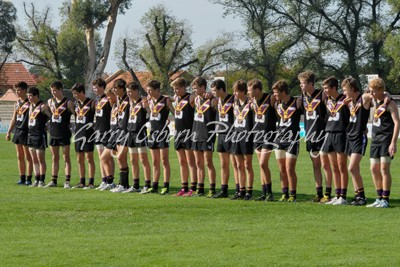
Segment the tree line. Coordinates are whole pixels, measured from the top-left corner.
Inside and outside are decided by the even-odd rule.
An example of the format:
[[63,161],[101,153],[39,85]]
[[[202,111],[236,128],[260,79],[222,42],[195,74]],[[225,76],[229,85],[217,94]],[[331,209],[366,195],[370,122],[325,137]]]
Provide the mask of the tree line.
[[[129,71],[136,81],[135,71],[147,70],[162,83],[162,91],[170,93],[169,82],[171,76],[182,70],[186,70],[195,76],[225,76],[229,85],[237,78],[261,78],[269,89],[277,79],[286,79],[292,88],[298,89],[297,73],[305,69],[312,69],[321,79],[333,74],[340,79],[351,75],[365,85],[366,79],[365,74],[377,74],[386,81],[392,94],[400,93],[400,67],[399,36],[400,0],[350,0],[208,0],[213,4],[222,6],[226,12],[220,16],[233,16],[242,22],[243,28],[217,37],[195,48],[192,41],[191,24],[178,18],[164,5],[159,4],[152,7],[140,18],[141,28],[139,33],[133,33],[114,41],[112,39],[117,18],[135,5],[133,0],[74,0],[64,1],[58,15],[62,18],[61,26],[52,26],[48,9],[37,11],[34,3],[24,3],[23,8],[27,25],[16,25],[16,9],[11,2],[0,0],[0,66],[12,57],[29,65],[31,71],[45,78],[41,86],[46,87],[54,79],[63,80],[67,86],[77,82],[82,82],[89,86],[91,81],[103,73],[112,52],[121,68]],[[111,42],[117,42],[115,51],[110,51]]]

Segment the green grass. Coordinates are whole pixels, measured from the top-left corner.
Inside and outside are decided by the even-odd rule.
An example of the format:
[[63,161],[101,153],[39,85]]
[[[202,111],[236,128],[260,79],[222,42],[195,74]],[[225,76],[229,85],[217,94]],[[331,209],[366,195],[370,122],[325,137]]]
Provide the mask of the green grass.
[[[4,141],[4,134],[0,134],[0,201],[0,257],[2,266],[175,266],[339,266],[400,266],[398,227],[400,219],[399,207],[398,158],[394,160],[393,168],[392,209],[371,209],[347,206],[335,207],[309,203],[315,193],[310,162],[303,142],[297,168],[299,180],[298,189],[300,202],[294,204],[286,203],[263,203],[200,198],[179,198],[171,196],[128,194],[113,194],[109,192],[74,190],[65,190],[61,188],[30,188],[14,185],[18,178],[15,150],[12,143]],[[368,154],[362,161],[362,169],[367,195],[371,202],[375,195],[369,168]],[[180,188],[178,165],[175,152],[171,149],[172,180],[171,185],[174,192]],[[276,160],[272,156],[270,161],[273,177],[273,188],[277,198],[280,190]],[[75,158],[73,151],[73,183],[78,183]],[[215,152],[215,163],[219,179],[219,160]],[[260,194],[258,177],[255,182],[256,195]],[[47,155],[49,166],[51,162],[49,149]],[[259,170],[254,163],[256,178]],[[95,179],[99,182],[98,171]],[[50,178],[50,168],[46,175]],[[60,172],[61,182],[64,176]],[[231,182],[230,189],[235,188]]]

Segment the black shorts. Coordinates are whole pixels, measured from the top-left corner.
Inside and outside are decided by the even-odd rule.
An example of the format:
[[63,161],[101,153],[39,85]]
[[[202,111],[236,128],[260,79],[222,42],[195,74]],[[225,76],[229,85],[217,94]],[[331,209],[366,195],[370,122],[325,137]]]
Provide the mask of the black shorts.
[[36,149],[43,149],[47,148],[47,134],[37,135],[29,135],[28,133],[27,142],[27,146]]
[[274,149],[279,150],[283,150],[290,154],[297,156],[299,153],[299,142],[297,141],[298,142],[286,143],[277,143],[277,147]]
[[209,142],[205,141],[197,141],[192,143],[192,150],[197,151],[209,151],[213,152],[214,150],[214,142],[210,141]]
[[227,135],[225,134],[220,134],[218,135],[217,144],[217,152],[220,153],[232,153],[233,151],[233,145],[231,139],[227,140]]
[[[390,143],[378,143],[380,144],[374,143],[372,142],[371,146],[370,147],[370,158],[377,158],[386,157],[390,157],[389,150]],[[394,158],[392,157],[391,157],[392,159]]]
[[358,154],[365,155],[365,151],[367,146],[368,140],[367,136],[366,135],[359,136],[361,137],[354,140],[351,140],[347,139],[346,146],[346,154],[349,155],[354,154],[352,153]]
[[250,155],[254,153],[254,145],[253,141],[243,139],[237,142],[233,142],[232,153],[232,154],[237,155]]
[[186,138],[186,136],[184,136],[180,138],[176,139],[176,135],[174,141],[174,146],[175,150],[178,150],[183,149],[188,150],[192,149],[192,140],[190,138]]
[[260,151],[263,149],[272,150],[277,149],[278,147],[278,145],[274,143],[270,142],[266,142],[268,143],[255,143],[254,145],[254,149]]
[[128,137],[127,146],[130,148],[136,148],[147,147],[147,136],[142,131],[140,134],[131,132],[130,131]]
[[324,143],[324,140],[322,140],[318,142],[306,141],[306,151],[309,152],[317,152],[321,151],[322,147]]
[[117,148],[117,135],[111,135],[109,136],[108,136],[106,145],[104,146],[108,149],[112,150],[116,150]]
[[[110,136],[110,132],[106,131],[108,132],[98,133],[100,134],[96,135],[96,139],[94,141],[95,145],[101,145],[106,146],[108,144]],[[95,134],[97,133],[95,130]]]
[[20,130],[22,129],[15,128],[14,135],[12,141],[14,144],[18,144],[26,146],[28,141],[28,131],[26,130]]
[[320,151],[327,153],[333,152],[340,153],[344,153],[346,148],[346,133],[344,132],[328,132],[326,135],[324,142]]
[[48,145],[53,146],[66,146],[71,144],[70,137],[71,139],[71,135],[67,136],[59,138],[50,137],[50,144]]
[[82,140],[78,140],[80,141],[75,141],[75,151],[78,152],[93,152],[94,150],[94,141]]

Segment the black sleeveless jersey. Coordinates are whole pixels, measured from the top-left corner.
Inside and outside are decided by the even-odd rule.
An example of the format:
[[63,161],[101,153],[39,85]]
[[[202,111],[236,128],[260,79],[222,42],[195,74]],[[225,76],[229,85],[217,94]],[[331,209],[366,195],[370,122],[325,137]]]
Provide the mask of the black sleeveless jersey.
[[372,125],[372,143],[377,144],[390,144],[393,136],[394,124],[391,114],[392,113],[388,110],[388,106],[384,104],[384,101],[374,103],[375,105],[374,115]]
[[[274,96],[264,93],[262,97],[258,101],[254,100],[253,104],[254,116],[254,129],[257,133],[260,132],[262,133],[262,136],[264,136],[270,132],[276,132],[276,127],[277,117],[276,112],[273,106],[271,106],[271,97]],[[263,142],[262,138],[260,141]]]
[[71,113],[68,108],[68,104],[69,100],[65,97],[58,103],[55,98],[50,99],[50,110],[52,114],[49,125],[50,125],[49,130],[50,136],[53,138],[57,138],[70,137],[71,135],[70,127]]
[[327,131],[325,132],[345,132],[348,124],[349,122],[350,112],[348,106],[344,103],[344,99],[347,97],[342,94],[340,94],[335,100],[330,97],[326,100],[326,104],[327,112],[328,117],[325,130]]
[[36,105],[31,104],[29,110],[29,120],[28,124],[29,130],[29,135],[41,135],[46,134],[46,130],[45,129],[48,118],[47,115],[41,112],[41,108],[44,104],[40,99],[36,104]]
[[112,108],[110,103],[106,95],[102,95],[102,96],[97,99],[96,98],[95,107],[95,117],[94,130],[101,134],[105,133],[106,132],[110,129],[110,122],[111,110]]
[[165,127],[168,119],[169,111],[168,107],[166,102],[168,98],[162,95],[156,100],[152,99],[149,102],[149,106],[151,113],[150,112],[150,116],[151,134],[155,131],[162,131],[164,127],[164,131],[169,131],[169,127]]
[[233,126],[235,118],[234,117],[234,96],[228,93],[224,100],[218,99],[218,104],[217,115],[216,119],[218,123],[216,127],[217,130],[219,134],[226,134],[228,133],[230,128]]
[[16,115],[15,120],[16,118],[15,124],[15,128],[18,129],[27,131],[28,130],[29,110],[30,104],[27,98],[23,101],[22,102],[19,98],[15,105],[15,109]]
[[215,128],[216,110],[211,106],[212,102],[212,99],[204,99],[199,96],[196,96],[195,101],[195,110],[194,121],[192,131],[195,135],[193,140],[194,142],[199,141],[215,141],[215,137],[213,140],[208,140]]
[[82,104],[79,100],[75,102],[75,138],[85,137],[89,137],[94,133],[93,126],[94,115],[94,111],[91,106],[92,106],[92,101],[90,98],[86,98]]
[[278,117],[277,133],[276,140],[279,143],[288,143],[298,141],[300,137],[300,119],[302,111],[301,108],[297,108],[297,99],[293,97],[290,97],[290,100],[286,103],[279,101],[277,105],[277,109],[276,109]]
[[326,109],[325,104],[322,99],[322,90],[316,89],[311,96],[303,95],[302,100],[304,112],[305,124],[305,129],[308,134],[315,133],[319,134],[321,132],[325,130],[327,113]]
[[347,134],[349,140],[353,140],[358,138],[361,136],[366,133],[367,126],[369,115],[369,110],[365,109],[362,103],[362,95],[360,94],[356,101],[356,103],[350,102],[349,105],[350,114],[349,123],[346,130]]
[[239,100],[235,101],[234,108],[235,121],[234,122],[234,128],[236,132],[241,132],[246,131],[248,132],[252,130],[254,125],[254,113],[252,109],[252,104],[253,104],[249,98],[247,98],[245,102],[241,105]]
[[136,102],[130,102],[130,107],[128,123],[127,130],[130,132],[137,133],[140,131],[144,131],[142,132],[146,133],[146,128],[142,129],[146,123],[147,121],[147,112],[142,106],[142,98],[141,98]]
[[110,126],[110,131],[111,133],[117,130],[118,126],[118,106],[116,102],[112,107],[111,109],[110,120],[109,122]]
[[127,131],[130,109],[129,98],[126,94],[121,98],[118,97],[117,101],[118,111],[118,129],[125,131]]
[[189,135],[191,131],[193,125],[194,117],[194,108],[190,103],[190,98],[191,94],[190,93],[186,93],[183,97],[179,97],[175,96],[175,104],[176,102],[175,109],[175,136],[179,136],[177,135],[185,130],[185,133]]

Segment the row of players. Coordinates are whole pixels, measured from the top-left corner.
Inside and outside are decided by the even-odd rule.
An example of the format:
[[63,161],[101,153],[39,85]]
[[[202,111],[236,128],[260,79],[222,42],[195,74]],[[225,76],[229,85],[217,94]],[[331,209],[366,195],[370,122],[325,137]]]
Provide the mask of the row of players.
[[[338,80],[332,76],[323,81],[323,90],[315,89],[315,74],[307,70],[298,76],[302,93],[302,98],[290,97],[287,82],[280,80],[273,85],[273,94],[264,93],[261,81],[256,79],[247,82],[240,80],[233,85],[233,95],[229,94],[223,80],[216,80],[211,83],[212,95],[206,93],[207,84],[205,78],[197,77],[191,84],[194,94],[186,93],[187,82],[181,77],[170,83],[176,94],[172,97],[161,95],[159,82],[154,80],[148,82],[146,88],[148,97],[140,97],[138,84],[132,83],[127,86],[123,79],[116,80],[112,89],[105,89],[106,83],[100,78],[93,82],[93,89],[97,96],[96,100],[86,98],[84,85],[75,84],[71,90],[77,102],[73,103],[62,95],[63,84],[57,81],[51,84],[52,97],[47,104],[40,101],[38,88],[27,88],[26,83],[22,82],[15,85],[19,99],[15,107],[15,114],[6,137],[10,141],[10,133],[15,128],[13,141],[16,145],[20,172],[20,184],[31,184],[33,166],[36,181],[32,186],[44,186],[46,169],[45,152],[47,145],[46,123],[49,117],[50,148],[53,156],[52,165],[52,180],[46,187],[57,186],[59,166],[59,148],[63,151],[66,179],[64,187],[70,188],[71,171],[70,150],[71,133],[69,124],[71,115],[75,114],[75,128],[74,135],[80,179],[79,188],[94,189],[95,164],[93,158],[94,145],[99,153],[102,181],[99,190],[110,189],[114,192],[139,192],[139,159],[143,167],[145,185],[140,193],[157,193],[162,163],[164,182],[161,194],[169,193],[170,170],[168,117],[170,112],[174,115],[175,125],[174,145],[178,156],[182,188],[176,196],[205,196],[204,185],[207,168],[210,185],[208,197],[217,198],[228,198],[229,165],[231,161],[236,187],[236,193],[233,199],[253,200],[253,179],[252,156],[255,150],[259,162],[262,194],[257,200],[273,201],[271,173],[269,167],[269,158],[273,149],[279,166],[282,194],[280,201],[296,202],[297,175],[295,171],[300,139],[300,115],[305,115],[306,144],[313,166],[317,195],[313,201],[336,205],[347,204],[348,170],[351,174],[356,195],[351,205],[367,205],[360,170],[360,162],[366,147],[366,127],[371,106],[375,105],[372,131],[371,158],[371,170],[378,197],[371,207],[388,207],[391,186],[390,163],[395,153],[399,126],[397,105],[385,92],[385,84],[380,77],[369,82],[369,93],[362,93],[356,80],[350,77],[342,80],[343,95],[338,92]],[[216,193],[216,173],[212,158],[216,133],[218,133],[217,150],[221,163],[221,191]],[[114,156],[117,160],[119,171],[119,185],[114,186]],[[133,177],[133,186],[129,187],[128,151],[130,155]],[[152,158],[153,182],[151,186],[150,164],[147,155],[148,147]],[[85,178],[85,157],[88,163],[89,182]],[[323,193],[323,178],[321,166],[325,174],[326,187]],[[150,121],[150,136],[147,135],[146,124]],[[332,198],[332,179],[335,187],[335,196]]]

